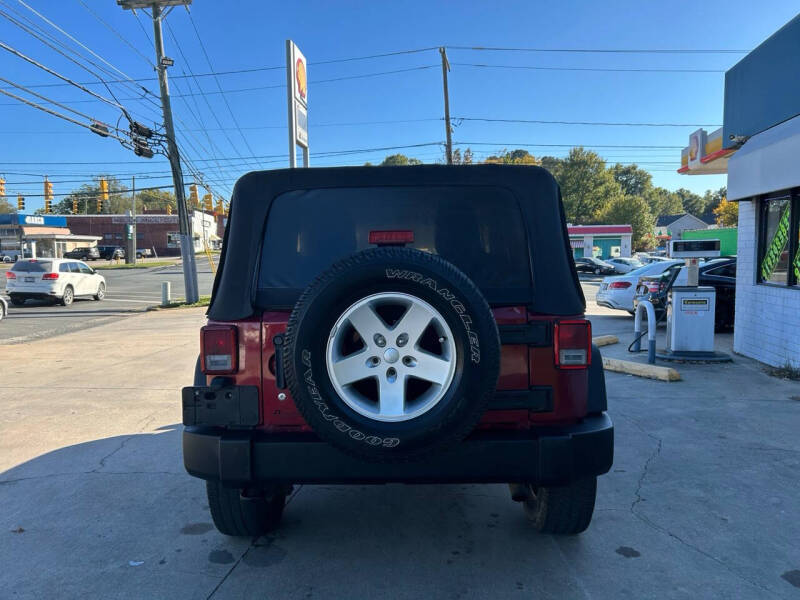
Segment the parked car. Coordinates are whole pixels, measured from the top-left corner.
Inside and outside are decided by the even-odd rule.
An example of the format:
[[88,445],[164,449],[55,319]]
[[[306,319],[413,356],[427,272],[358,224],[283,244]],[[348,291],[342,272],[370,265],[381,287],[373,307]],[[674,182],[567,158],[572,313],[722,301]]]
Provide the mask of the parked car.
[[101,257],[99,249],[96,247],[84,247],[78,248],[68,251],[63,254],[63,258],[67,258],[78,259],[83,261],[96,260]]
[[575,268],[577,272],[582,272],[598,274],[609,274],[616,273],[616,270],[614,266],[602,260],[592,257],[582,257],[574,259]]
[[624,274],[639,268],[643,266],[643,263],[636,259],[625,257],[616,257],[605,260],[606,262],[612,265],[617,273]]
[[125,251],[123,247],[117,246],[97,246],[98,250],[100,254],[100,258],[107,260],[121,259],[125,257]]
[[[721,331],[733,328],[735,312],[736,257],[726,257],[709,260],[699,266],[698,285],[714,287],[716,291],[715,308],[715,330]],[[641,277],[634,296],[634,308],[643,298],[652,301],[658,319],[662,319],[667,310],[668,292],[674,286],[687,285],[688,277],[686,267],[681,264],[675,264],[659,276]]]
[[0,320],[4,319],[8,313],[8,304],[6,300],[1,295],[0,298]]
[[136,258],[140,259],[148,257],[150,257],[154,254],[150,248],[137,248],[136,251]]
[[683,265],[682,261],[672,260],[670,261],[656,261],[622,275],[605,277],[602,281],[596,296],[596,303],[601,306],[614,309],[624,310],[634,315],[634,296],[640,277],[657,276],[674,265]]
[[99,301],[104,298],[106,291],[105,278],[83,262],[67,259],[23,259],[16,262],[13,267],[6,272],[6,290],[13,306],[21,306],[29,299],[49,300],[67,306],[71,305],[74,299],[80,297],[91,297]]
[[236,183],[225,239],[229,241],[217,272],[207,323],[202,329],[194,385],[182,388],[184,465],[190,474],[205,479],[210,514],[218,530],[227,535],[256,537],[278,526],[291,485],[309,483],[349,484],[403,482],[455,483],[506,482],[538,532],[576,534],[589,527],[595,501],[597,476],[609,471],[613,454],[613,426],[607,415],[602,358],[592,341],[583,298],[570,255],[558,184],[544,168],[491,165],[450,167],[429,165],[414,167],[359,167],[251,172]]

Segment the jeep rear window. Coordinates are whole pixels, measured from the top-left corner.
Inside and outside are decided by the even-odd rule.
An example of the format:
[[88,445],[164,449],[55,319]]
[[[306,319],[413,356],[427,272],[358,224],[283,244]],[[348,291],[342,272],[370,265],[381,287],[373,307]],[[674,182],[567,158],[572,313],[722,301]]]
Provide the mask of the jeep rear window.
[[285,295],[279,292],[302,289],[335,262],[357,251],[372,247],[368,240],[370,231],[393,230],[413,230],[414,241],[406,246],[439,255],[462,270],[483,290],[490,302],[501,296],[529,297],[531,282],[528,248],[522,215],[515,197],[505,189],[473,186],[444,186],[440,187],[394,187],[332,188],[287,192],[275,198],[269,213],[262,251],[259,279],[259,304],[280,304]]
[[48,261],[45,262],[19,261],[12,266],[12,271],[19,272],[48,272],[51,270],[52,262]]

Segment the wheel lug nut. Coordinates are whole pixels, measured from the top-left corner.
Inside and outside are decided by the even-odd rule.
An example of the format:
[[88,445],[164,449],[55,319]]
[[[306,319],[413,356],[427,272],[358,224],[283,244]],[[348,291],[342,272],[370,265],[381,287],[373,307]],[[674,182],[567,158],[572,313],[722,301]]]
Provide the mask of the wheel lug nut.
[[391,383],[395,382],[397,377],[397,373],[395,369],[390,367],[387,371],[386,374],[387,380]]
[[408,338],[409,340],[408,334],[404,333],[403,333],[398,336],[398,337],[396,341],[397,346],[400,347],[404,347],[408,342]]
[[386,340],[384,336],[380,334],[375,334],[373,339],[374,339],[375,344],[380,347],[384,347],[386,344]]
[[380,359],[376,356],[374,356],[367,359],[366,364],[368,367],[373,368],[379,365],[380,363]]
[[417,364],[417,362],[415,358],[410,356],[405,356],[402,361],[405,366],[411,367],[415,367]]

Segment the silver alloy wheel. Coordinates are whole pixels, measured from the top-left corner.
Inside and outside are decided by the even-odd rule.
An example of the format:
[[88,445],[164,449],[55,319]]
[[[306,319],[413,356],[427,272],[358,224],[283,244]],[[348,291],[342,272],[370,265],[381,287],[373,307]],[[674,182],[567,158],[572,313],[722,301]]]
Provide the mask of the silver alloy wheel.
[[[350,306],[338,319],[330,333],[326,351],[326,364],[329,377],[338,394],[349,407],[360,414],[375,420],[385,422],[398,422],[413,419],[431,410],[445,395],[453,379],[457,362],[456,346],[449,325],[438,311],[422,299],[405,293],[387,292],[368,296]],[[383,315],[390,315],[388,321]]]
[[101,300],[104,298],[105,294],[105,284],[101,282],[98,287],[98,290],[96,296],[95,296],[97,300]]
[[64,290],[62,298],[62,303],[66,306],[71,305],[73,301],[74,297],[74,293],[72,287],[68,286]]

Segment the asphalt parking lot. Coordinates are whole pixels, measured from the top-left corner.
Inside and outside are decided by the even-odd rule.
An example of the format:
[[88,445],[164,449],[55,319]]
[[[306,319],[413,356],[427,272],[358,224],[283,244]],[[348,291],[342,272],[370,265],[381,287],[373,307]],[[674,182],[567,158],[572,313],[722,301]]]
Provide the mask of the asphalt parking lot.
[[[389,486],[302,486],[291,497],[282,527],[272,536],[240,541],[219,535],[211,524],[202,483],[184,473],[181,462],[179,388],[191,379],[203,309],[182,309],[141,314],[53,338],[0,348],[0,360],[9,366],[0,396],[0,524],[0,596],[12,598],[248,598],[487,598],[800,598],[800,498],[796,490],[800,474],[800,384],[768,377],[757,363],[740,357],[728,365],[678,365],[683,381],[669,384],[608,372],[609,410],[616,427],[616,457],[611,472],[599,479],[597,509],[589,530],[577,538],[535,535],[504,485]],[[590,299],[589,308],[595,334],[630,332],[631,317],[598,311]],[[70,353],[77,344],[93,347],[102,361]],[[624,355],[623,343],[602,349],[610,355]]]
[[[169,280],[173,298],[184,297],[184,284],[180,264],[142,269],[103,269],[104,263],[89,263],[105,277],[107,286],[107,295],[101,303],[88,299],[77,299],[69,308],[41,301],[30,300],[22,307],[9,306],[9,314],[0,324],[0,344],[15,344],[48,337],[97,325],[144,311],[146,307],[161,304],[161,283]],[[213,275],[210,265],[204,256],[197,256],[199,290],[201,295],[210,293],[213,282]],[[5,290],[5,267],[0,272],[0,292],[7,298]]]

